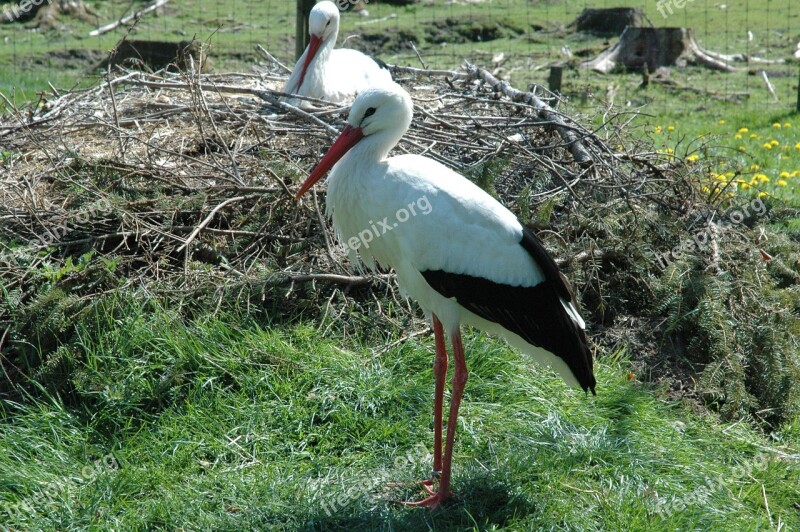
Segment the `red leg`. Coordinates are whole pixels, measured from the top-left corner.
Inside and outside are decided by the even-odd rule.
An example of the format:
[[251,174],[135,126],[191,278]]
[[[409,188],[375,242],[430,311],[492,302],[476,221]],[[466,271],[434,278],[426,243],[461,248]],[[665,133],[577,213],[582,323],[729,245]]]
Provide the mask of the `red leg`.
[[405,503],[410,506],[423,506],[434,509],[451,496],[450,485],[453,448],[459,408],[465,386],[468,379],[468,371],[465,360],[460,330],[456,329],[451,338],[455,367],[453,379],[450,410],[448,420],[442,472],[438,491],[422,501]]
[[435,380],[434,415],[434,452],[432,478],[421,481],[423,486],[430,494],[434,494],[434,480],[441,475],[442,466],[443,403],[445,382],[448,366],[448,358],[446,348],[443,326],[439,319],[433,313],[432,320],[435,342],[436,354],[433,369]]
[[434,449],[433,472],[434,476],[438,476],[442,470],[442,434],[444,387],[448,366],[448,358],[446,350],[443,327],[437,316],[433,315],[433,326],[435,341],[436,353],[433,370],[435,378],[434,419]]

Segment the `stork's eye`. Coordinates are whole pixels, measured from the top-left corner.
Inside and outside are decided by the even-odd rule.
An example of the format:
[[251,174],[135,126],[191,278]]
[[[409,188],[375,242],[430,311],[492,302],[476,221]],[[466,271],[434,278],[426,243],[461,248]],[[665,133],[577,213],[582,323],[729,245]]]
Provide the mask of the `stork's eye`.
[[330,25],[331,20],[329,19],[326,23],[326,27]]
[[364,118],[368,117],[372,115],[376,112],[376,108],[372,107],[371,107],[367,109],[364,115]]

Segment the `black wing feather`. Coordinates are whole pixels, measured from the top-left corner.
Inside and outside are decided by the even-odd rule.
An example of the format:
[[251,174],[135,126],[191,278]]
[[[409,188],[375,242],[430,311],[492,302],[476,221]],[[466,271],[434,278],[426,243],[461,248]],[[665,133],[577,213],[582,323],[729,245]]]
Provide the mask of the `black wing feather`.
[[390,70],[389,66],[382,60],[370,54],[364,54],[368,57],[374,61],[379,67],[386,70]]
[[427,283],[445,297],[454,298],[463,306],[478,316],[498,324],[521,337],[531,344],[551,352],[565,361],[583,389],[595,392],[595,380],[592,368],[592,357],[584,331],[572,319],[561,304],[561,300],[573,301],[572,293],[568,283],[537,237],[525,227],[521,243],[542,270],[546,279],[536,286],[526,287],[507,285],[479,277],[452,273],[441,270],[429,270],[421,272]]

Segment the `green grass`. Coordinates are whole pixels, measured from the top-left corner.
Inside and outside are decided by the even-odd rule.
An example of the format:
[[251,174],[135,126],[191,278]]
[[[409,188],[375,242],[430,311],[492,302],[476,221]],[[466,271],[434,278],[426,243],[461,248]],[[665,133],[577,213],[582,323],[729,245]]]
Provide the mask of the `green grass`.
[[[421,498],[419,489],[386,485],[423,478],[431,468],[432,338],[419,337],[382,352],[402,330],[376,331],[370,315],[353,316],[344,324],[270,322],[236,313],[187,321],[176,311],[134,293],[75,316],[68,300],[59,307],[63,324],[40,323],[48,314],[31,313],[29,354],[47,350],[48,378],[62,370],[67,384],[29,375],[24,395],[0,399],[0,529],[27,530],[132,529],[393,529],[725,530],[800,529],[800,419],[791,420],[766,436],[745,422],[726,424],[691,400],[673,400],[669,390],[627,378],[633,363],[624,352],[603,355],[598,362],[598,397],[585,397],[496,340],[471,332],[465,335],[470,373],[456,440],[453,503],[436,513],[399,507],[397,500]],[[709,167],[709,183],[735,181],[738,195],[764,194],[799,204],[800,120],[787,105],[796,77],[773,78],[784,103],[772,104],[758,77],[691,68],[674,74],[683,82],[753,93],[744,105],[654,86],[637,92],[638,74],[603,76],[576,70],[567,71],[568,112],[597,113],[609,83],[619,87],[615,110],[645,109],[632,133],[652,140],[655,148]],[[546,71],[533,69],[558,59],[564,42],[574,51],[602,48],[603,39],[529,31],[528,27],[572,21],[585,3],[507,1],[442,6],[438,16],[481,22],[488,16],[504,21],[503,37],[482,43],[464,42],[442,46],[425,40],[432,6],[369,5],[374,18],[399,15],[380,24],[361,26],[361,18],[345,17],[342,33],[366,32],[415,35],[430,67],[456,68],[463,56],[485,65],[501,50],[512,59],[503,67],[515,86],[545,81]],[[168,4],[166,17],[146,17],[132,33],[137,38],[180,40],[194,36],[212,42],[217,70],[249,70],[255,61],[253,45],[260,42],[289,62],[293,47],[293,2],[230,2]],[[12,39],[0,48],[0,90],[18,104],[49,94],[48,81],[60,90],[96,84],[100,76],[86,73],[86,61],[70,57],[69,50],[109,50],[121,36],[120,32],[89,40],[90,24],[70,21],[62,32],[37,32],[28,27],[0,26],[0,36]],[[652,2],[640,3],[656,25],[693,25],[703,46],[722,52],[746,51],[773,57],[788,43],[787,29],[798,28],[800,10],[790,4],[751,0],[748,9],[723,10],[696,1],[665,22]],[[387,47],[383,59],[417,65],[413,51]],[[120,3],[98,3],[95,7],[107,21],[119,15]],[[76,326],[79,339],[59,345],[59,333]],[[56,332],[35,342],[38,325]],[[757,41],[748,44],[745,28],[753,28]]]
[[136,529],[435,529],[749,530],[800,526],[797,421],[767,439],[743,424],[724,425],[628,377],[627,357],[618,353],[599,362],[597,398],[566,388],[556,376],[539,369],[499,342],[472,333],[466,336],[470,373],[456,440],[454,486],[458,499],[437,513],[397,506],[396,500],[420,498],[419,489],[388,487],[389,482],[410,482],[425,476],[431,465],[432,340],[409,341],[379,355],[356,339],[332,335],[325,339],[310,325],[274,327],[241,317],[207,318],[176,328],[173,316],[154,305],[126,306],[86,322],[78,347],[87,359],[71,397],[44,396],[17,404],[5,403],[0,428],[0,514],[9,528],[75,530],[93,527]]

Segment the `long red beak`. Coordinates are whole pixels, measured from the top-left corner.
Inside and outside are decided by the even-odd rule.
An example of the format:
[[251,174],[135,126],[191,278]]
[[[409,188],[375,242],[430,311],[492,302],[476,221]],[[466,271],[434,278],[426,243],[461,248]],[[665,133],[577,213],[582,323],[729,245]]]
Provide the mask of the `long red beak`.
[[311,62],[317,53],[322,41],[320,37],[312,34],[309,41],[308,49],[303,67],[301,73],[298,85],[296,90],[299,91],[302,86],[307,70]]
[[312,171],[295,196],[297,200],[307,191],[322,177],[357,143],[364,137],[363,133],[361,128],[352,126],[347,124],[331,147]]

